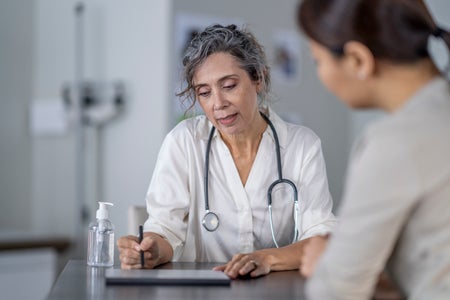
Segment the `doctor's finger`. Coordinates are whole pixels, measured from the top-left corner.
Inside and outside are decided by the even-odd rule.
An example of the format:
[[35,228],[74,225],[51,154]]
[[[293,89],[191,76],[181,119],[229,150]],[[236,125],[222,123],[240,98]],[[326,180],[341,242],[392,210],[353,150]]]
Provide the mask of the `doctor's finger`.
[[258,264],[253,260],[251,256],[242,256],[239,260],[230,262],[228,266],[224,272],[231,278],[235,278],[240,275],[242,276],[247,274],[253,270],[258,267]]
[[147,236],[148,237],[144,237],[139,246],[137,249],[145,251],[150,251],[158,247],[157,243],[153,237]]
[[127,256],[121,253],[120,255],[121,267],[123,269],[134,269],[141,268],[140,259],[136,259],[136,257],[132,256]]
[[127,270],[134,269],[140,269],[142,268],[140,262],[138,264],[134,263],[136,264],[126,264],[128,263],[121,262],[121,269]]
[[213,270],[216,271],[222,271],[222,272],[226,269],[227,265],[226,263],[225,265],[221,265],[213,267]]
[[232,258],[226,265],[224,272],[228,274],[234,270],[234,272],[237,272],[243,265],[242,258],[245,256],[242,254],[237,254],[232,257]]
[[239,275],[243,276],[251,272],[253,273],[257,268],[258,270],[258,264],[253,260],[248,260],[239,270]]
[[117,241],[117,245],[119,249],[132,248],[138,243],[138,238],[134,236],[128,235],[130,236],[125,236],[118,239]]

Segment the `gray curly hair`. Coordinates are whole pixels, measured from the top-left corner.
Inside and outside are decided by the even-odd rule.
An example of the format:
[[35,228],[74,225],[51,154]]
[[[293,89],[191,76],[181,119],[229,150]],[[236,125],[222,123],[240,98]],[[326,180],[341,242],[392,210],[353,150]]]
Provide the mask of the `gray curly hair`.
[[184,79],[187,85],[177,96],[183,97],[187,100],[192,101],[188,110],[194,106],[196,101],[193,83],[193,77],[198,67],[212,54],[220,52],[228,53],[236,59],[241,68],[247,72],[251,80],[258,81],[263,85],[258,95],[260,105],[265,101],[270,89],[270,71],[263,48],[258,42],[252,33],[245,29],[239,29],[234,24],[226,26],[215,24],[205,28],[205,30],[195,35],[186,49],[183,60],[184,71],[183,72]]

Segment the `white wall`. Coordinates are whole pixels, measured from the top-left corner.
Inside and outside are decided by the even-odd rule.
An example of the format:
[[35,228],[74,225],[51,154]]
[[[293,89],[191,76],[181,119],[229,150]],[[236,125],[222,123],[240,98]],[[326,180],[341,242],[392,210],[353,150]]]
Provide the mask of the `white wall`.
[[429,5],[429,7],[436,20],[438,25],[443,27],[449,30],[450,24],[450,8],[449,10],[450,5],[449,1],[445,0],[426,0],[426,1]]
[[28,1],[18,0],[20,1],[1,1],[0,6],[0,119],[0,230],[19,229],[27,229],[31,227],[30,192],[31,172],[30,161],[30,141],[28,133],[28,121],[27,114],[31,92],[31,84],[32,80],[31,71],[33,45],[32,38],[33,5]]
[[[86,190],[85,199],[89,213],[88,222],[95,218],[96,201],[108,201],[114,203],[110,216],[116,227],[117,236],[124,235],[126,231],[126,212],[129,204],[142,203],[162,139],[168,130],[169,91],[169,41],[171,26],[171,2],[166,0],[151,1],[141,0],[124,1],[116,0],[85,1],[84,28],[85,78],[105,81],[122,80],[126,86],[126,105],[124,114],[97,132],[91,128],[86,130],[85,148],[86,152]],[[44,231],[75,236],[80,215],[75,197],[75,139],[71,127],[64,136],[33,137],[32,160],[32,194],[33,228]],[[60,99],[63,84],[75,81],[75,33],[76,26],[74,8],[79,1],[71,0],[62,1],[40,0],[36,2],[34,28],[35,46],[33,71],[33,99]],[[96,184],[101,190],[91,187],[96,180]],[[101,149],[101,155],[96,155],[97,148]],[[82,227],[87,231],[87,222]],[[100,169],[94,168],[97,162]]]

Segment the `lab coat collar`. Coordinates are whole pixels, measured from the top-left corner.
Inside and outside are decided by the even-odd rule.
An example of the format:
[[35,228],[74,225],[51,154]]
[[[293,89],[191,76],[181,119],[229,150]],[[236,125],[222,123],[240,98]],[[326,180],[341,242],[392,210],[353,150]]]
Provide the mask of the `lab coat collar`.
[[[283,150],[286,146],[288,141],[287,140],[287,133],[288,129],[287,127],[287,123],[280,118],[271,108],[267,108],[263,113],[265,113],[273,124],[277,133],[279,141],[280,146]],[[275,143],[275,139],[273,133],[273,132],[270,127],[271,126],[267,126],[265,133],[269,135],[274,143]]]

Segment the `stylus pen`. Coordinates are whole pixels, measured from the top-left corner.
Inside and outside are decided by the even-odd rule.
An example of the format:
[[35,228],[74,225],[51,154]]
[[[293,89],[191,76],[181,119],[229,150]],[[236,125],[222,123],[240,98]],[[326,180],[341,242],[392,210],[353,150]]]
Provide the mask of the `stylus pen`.
[[[143,239],[143,227],[141,224],[139,227],[139,243],[141,243]],[[145,264],[144,257],[144,251],[141,250],[140,253],[141,266],[143,269]]]

